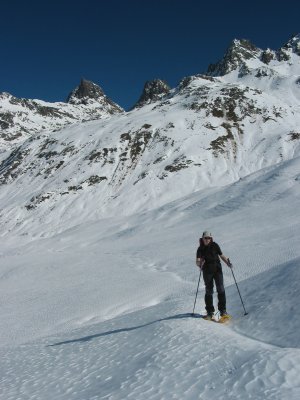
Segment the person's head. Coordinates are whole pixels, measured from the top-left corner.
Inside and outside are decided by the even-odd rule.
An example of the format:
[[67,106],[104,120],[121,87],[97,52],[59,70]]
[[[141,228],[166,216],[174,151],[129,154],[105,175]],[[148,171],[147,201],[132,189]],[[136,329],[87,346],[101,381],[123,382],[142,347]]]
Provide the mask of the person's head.
[[212,240],[212,236],[211,232],[207,231],[204,231],[202,236],[202,240],[204,245],[207,245],[211,243],[213,239]]

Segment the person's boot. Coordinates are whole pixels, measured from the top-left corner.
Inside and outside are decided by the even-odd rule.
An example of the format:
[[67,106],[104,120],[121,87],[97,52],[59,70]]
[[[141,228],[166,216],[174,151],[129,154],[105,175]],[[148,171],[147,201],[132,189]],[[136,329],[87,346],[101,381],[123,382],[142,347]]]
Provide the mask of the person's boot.
[[203,319],[208,320],[212,320],[213,319],[213,315],[215,314],[211,313],[206,313],[208,314],[204,316]]
[[225,311],[221,311],[220,314],[219,322],[221,323],[229,321],[231,318],[231,316]]

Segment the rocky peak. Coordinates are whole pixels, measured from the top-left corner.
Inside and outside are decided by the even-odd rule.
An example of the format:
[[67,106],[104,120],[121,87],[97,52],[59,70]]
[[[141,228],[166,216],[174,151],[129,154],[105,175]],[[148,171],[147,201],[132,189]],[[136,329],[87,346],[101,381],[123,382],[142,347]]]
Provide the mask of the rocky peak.
[[97,99],[102,98],[105,96],[103,91],[100,86],[97,85],[93,82],[89,81],[85,79],[81,79],[80,85],[76,87],[69,95],[67,99],[67,103],[73,104],[77,104],[80,102],[84,102],[85,99],[90,99],[99,100]]
[[81,101],[85,98],[99,100],[97,99],[102,98],[105,96],[103,91],[101,87],[90,81],[83,79],[81,79],[81,81],[79,85],[70,93],[67,99],[67,102],[73,104],[78,104],[78,100]]
[[249,40],[243,39],[240,40],[234,39],[230,46],[228,48],[222,60],[215,64],[211,64],[209,65],[207,74],[213,76],[222,76],[240,67],[245,67],[245,61],[250,59],[259,57],[261,50],[251,43]]
[[291,52],[296,54],[300,56],[300,34],[294,34],[285,45],[280,48],[278,52],[280,53],[284,52],[286,53]]
[[267,50],[262,51],[261,56],[260,58],[263,63],[268,64],[273,60],[277,59],[276,58],[276,53],[272,50],[268,48]]
[[101,105],[107,106],[110,110],[111,113],[124,111],[123,109],[107,97],[103,91],[101,87],[94,83],[85,79],[81,79],[80,83],[69,95],[67,99],[67,103],[77,105],[87,105],[95,101],[101,103]]
[[146,104],[160,100],[161,98],[169,93],[171,89],[168,84],[164,81],[159,79],[155,79],[151,81],[147,81],[144,86],[142,94],[138,101],[133,108],[140,107],[141,107]]
[[299,56],[300,56],[300,34],[295,34],[289,39],[290,40],[275,52],[269,49],[263,51],[261,57],[261,61],[262,61],[267,64],[272,60],[285,61],[289,61],[291,58],[291,54],[293,53]]
[[0,92],[0,99],[6,99],[12,96],[11,95],[11,94],[7,92]]
[[86,121],[104,118],[124,111],[123,109],[108,98],[100,87],[92,82],[82,79],[79,86],[71,92],[67,99],[67,103],[62,102],[52,103],[39,100],[34,100],[19,98],[5,92],[0,92],[0,153],[4,149],[13,147],[16,144],[22,142],[33,134],[43,130],[56,130],[78,121]]

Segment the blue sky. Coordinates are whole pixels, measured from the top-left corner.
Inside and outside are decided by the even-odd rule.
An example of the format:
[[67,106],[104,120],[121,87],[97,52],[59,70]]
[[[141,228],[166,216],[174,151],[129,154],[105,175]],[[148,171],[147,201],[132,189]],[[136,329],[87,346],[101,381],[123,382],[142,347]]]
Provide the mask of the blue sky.
[[130,108],[138,99],[142,91],[145,81],[157,78],[165,79],[171,87],[175,87],[184,76],[205,72],[209,64],[218,61],[234,38],[247,38],[260,48],[271,48],[276,49],[284,44],[292,34],[300,33],[300,1],[288,0],[281,2],[257,0],[245,2],[238,1],[164,0],[97,0],[71,1],[67,0],[37,1],[4,0],[1,5],[0,13],[1,17],[0,32],[1,38],[0,91],[6,91],[18,97],[37,98],[49,101],[64,101],[69,93],[79,82],[82,77],[91,80],[100,85],[109,97],[126,109]]

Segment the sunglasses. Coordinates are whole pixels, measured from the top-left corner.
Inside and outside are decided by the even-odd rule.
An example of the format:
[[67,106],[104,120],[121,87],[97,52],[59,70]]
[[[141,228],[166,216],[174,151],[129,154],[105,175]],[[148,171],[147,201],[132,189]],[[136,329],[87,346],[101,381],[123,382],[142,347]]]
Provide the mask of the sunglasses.
[[205,240],[211,240],[213,238],[209,237],[204,237]]

